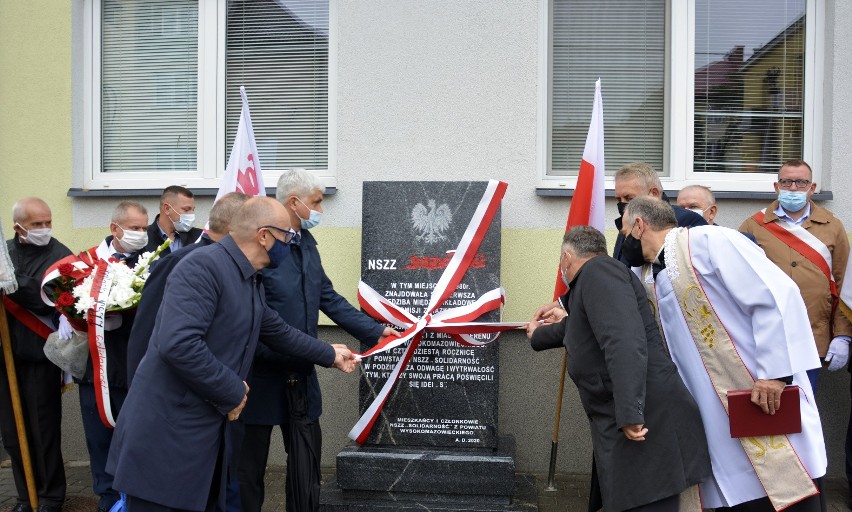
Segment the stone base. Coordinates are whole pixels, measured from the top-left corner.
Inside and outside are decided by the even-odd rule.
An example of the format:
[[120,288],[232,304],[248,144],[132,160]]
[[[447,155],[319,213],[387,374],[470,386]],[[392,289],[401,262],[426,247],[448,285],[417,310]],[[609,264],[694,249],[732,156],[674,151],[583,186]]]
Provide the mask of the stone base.
[[529,475],[519,475],[514,479],[513,486],[515,493],[513,497],[428,493],[416,493],[344,490],[337,486],[337,479],[331,479],[323,484],[320,494],[320,511],[324,512],[415,511],[421,512],[424,510],[437,511],[504,512],[538,512],[535,476]]
[[508,511],[538,511],[534,476],[515,477],[514,439],[508,436],[499,438],[497,449],[447,449],[403,447],[347,446],[338,454],[335,480],[323,485],[320,498],[321,510],[348,511],[388,510],[433,510]]

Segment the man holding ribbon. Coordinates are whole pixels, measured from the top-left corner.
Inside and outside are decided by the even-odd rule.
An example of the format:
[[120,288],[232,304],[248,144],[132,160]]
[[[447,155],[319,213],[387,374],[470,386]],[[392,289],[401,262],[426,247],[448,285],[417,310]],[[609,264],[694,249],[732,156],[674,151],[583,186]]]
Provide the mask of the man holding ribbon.
[[[56,312],[40,299],[41,279],[46,270],[57,261],[71,254],[70,250],[52,236],[52,215],[49,207],[42,199],[31,197],[17,201],[12,209],[15,237],[6,242],[18,285],[16,292],[4,297],[12,343],[12,350],[24,419],[24,427],[30,448],[40,512],[59,512],[65,499],[66,484],[61,447],[61,370],[45,357],[43,349],[46,336],[55,330]],[[9,453],[18,499],[12,512],[31,512],[22,458],[12,406],[5,365],[0,354],[0,430],[5,450]]]
[[148,349],[137,370],[122,416],[118,420],[108,467],[115,476],[115,486],[127,493],[129,510],[224,510],[230,453],[230,422],[239,419],[250,390],[246,380],[259,340],[277,352],[350,373],[358,362],[344,345],[330,345],[291,328],[266,303],[259,270],[280,265],[288,258],[287,244],[294,236],[285,207],[271,198],[255,197],[245,202],[231,221],[230,234],[217,243],[194,251],[179,262],[170,275]]
[[[106,395],[97,387],[93,362],[90,356],[83,378],[78,381],[81,412],[87,447],[89,453],[94,493],[99,496],[99,510],[108,511],[120,497],[113,487],[113,478],[105,469],[114,431],[103,423],[96,392],[108,397],[104,407],[110,407],[112,418],[117,418],[127,395],[127,346],[134,319],[134,311],[107,313],[103,324],[106,367],[106,380],[108,388]],[[114,208],[110,225],[110,234],[96,247],[87,252],[96,256],[93,260],[120,261],[132,267],[147,244],[148,213],[144,206],[136,201],[122,201]],[[60,333],[67,328],[67,318],[63,315],[60,319]]]
[[[778,199],[743,222],[739,229],[753,235],[768,258],[797,284],[807,309],[811,327],[819,356],[827,363],[829,371],[835,371],[846,366],[849,354],[849,346],[852,334],[852,324],[838,308],[839,292],[842,286],[850,249],[847,233],[841,221],[828,210],[816,205],[811,199],[816,187],[810,166],[802,160],[791,160],[783,164],[778,172],[778,179],[774,186]],[[808,372],[812,387],[816,392],[818,381],[819,367]]]
[[[264,478],[273,426],[280,426],[288,456],[286,486],[287,511],[313,511],[319,508],[321,433],[319,420],[322,410],[322,399],[316,371],[312,363],[275,353],[261,345],[258,349],[249,386],[253,391],[242,416],[245,422],[245,434],[239,459],[240,493],[243,512],[260,512],[264,499]],[[380,324],[356,309],[337,293],[324,271],[315,239],[309,230],[319,223],[322,213],[323,188],[317,176],[304,170],[298,169],[284,172],[277,182],[276,199],[286,207],[290,223],[297,233],[290,245],[290,258],[280,266],[263,270],[263,281],[268,304],[291,326],[316,338],[320,310],[353,337],[370,346],[397,331]],[[302,456],[293,453],[293,443],[303,443]]]
[[[795,283],[767,259],[761,250],[738,232],[721,226],[678,228],[670,206],[651,197],[632,199],[623,217],[624,251],[629,260],[644,259],[644,266],[634,268],[645,287],[672,358],[701,412],[712,460],[713,477],[701,485],[702,504],[706,508],[730,507],[737,511],[787,510],[791,512],[816,512],[826,510],[821,488],[827,462],[820,419],[806,371],[821,366],[803,301]],[[727,392],[737,390],[751,390],[751,401],[769,415],[780,409],[781,392],[791,383],[799,386],[801,432],[784,435],[733,438],[730,432]]]
[[606,241],[602,233],[589,226],[575,226],[564,235],[559,266],[568,289],[566,307],[570,314],[560,322],[543,325],[531,321],[526,331],[535,350],[565,347],[568,352],[568,373],[577,386],[582,404],[589,420],[604,509],[609,512],[629,510],[658,511],[698,511],[701,507],[696,485],[711,476],[710,461],[699,410],[666,353],[643,287],[637,278],[625,265],[606,255]]

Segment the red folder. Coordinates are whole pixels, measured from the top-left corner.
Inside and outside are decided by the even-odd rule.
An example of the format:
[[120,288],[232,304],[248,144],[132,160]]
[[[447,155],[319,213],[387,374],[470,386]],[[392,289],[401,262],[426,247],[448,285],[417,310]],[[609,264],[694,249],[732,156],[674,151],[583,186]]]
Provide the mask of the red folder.
[[751,396],[752,390],[732,390],[727,392],[730,433],[732,438],[788,434],[801,432],[801,420],[800,409],[799,386],[786,386],[781,395],[781,405],[774,415],[765,414],[760,407],[751,402]]

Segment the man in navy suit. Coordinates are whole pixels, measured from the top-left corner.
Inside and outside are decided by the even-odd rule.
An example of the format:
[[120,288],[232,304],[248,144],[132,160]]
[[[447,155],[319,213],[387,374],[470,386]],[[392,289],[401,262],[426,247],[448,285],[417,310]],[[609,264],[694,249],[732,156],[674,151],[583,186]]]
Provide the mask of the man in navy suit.
[[[249,385],[253,391],[244,412],[245,434],[239,460],[240,493],[243,512],[260,512],[264,498],[264,477],[273,426],[280,425],[288,455],[286,491],[287,511],[318,510],[320,476],[321,434],[319,423],[322,407],[319,383],[312,363],[275,354],[261,347],[258,351]],[[353,337],[368,345],[373,345],[383,337],[397,332],[381,325],[349,304],[335,289],[323,269],[316,241],[309,230],[319,223],[322,213],[323,187],[315,175],[303,170],[290,170],[281,175],[277,185],[276,198],[286,209],[293,229],[299,231],[291,245],[291,258],[279,267],[264,270],[263,279],[267,302],[288,324],[311,336],[316,336],[320,310]],[[311,454],[295,463],[292,455],[290,430],[298,426]],[[294,478],[301,485],[293,485]]]
[[230,454],[230,423],[238,419],[246,403],[250,387],[245,383],[259,340],[276,351],[347,372],[353,371],[357,361],[344,345],[330,345],[291,328],[266,303],[259,270],[285,262],[293,233],[285,207],[271,198],[259,197],[247,200],[232,219],[230,233],[218,243],[194,251],[177,264],[171,274],[145,356],[138,367],[115,432],[107,468],[115,476],[114,486],[128,495],[127,508],[135,512],[173,510],[222,510],[225,506],[225,490]]
[[196,249],[207,246],[220,240],[228,234],[231,218],[249,196],[239,192],[232,192],[221,197],[214,205],[210,212],[208,223],[210,228],[198,241],[164,256],[152,263],[150,273],[144,287],[144,292],[136,311],[136,319],[128,341],[127,356],[127,380],[129,388],[138,365],[147,350],[149,340],[153,330],[158,310],[162,301],[168,277],[178,262],[184,257]]

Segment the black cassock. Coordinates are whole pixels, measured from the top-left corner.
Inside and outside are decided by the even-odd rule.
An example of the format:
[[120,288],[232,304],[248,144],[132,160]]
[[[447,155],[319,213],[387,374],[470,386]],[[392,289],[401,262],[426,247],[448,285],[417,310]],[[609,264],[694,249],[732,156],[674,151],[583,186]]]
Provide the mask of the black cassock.
[[[577,386],[582,404],[589,420],[597,471],[602,493],[604,509],[608,512],[616,512],[648,504],[677,494],[709,477],[711,472],[708,450],[699,411],[666,351],[644,289],[635,274],[621,263],[607,255],[590,258],[571,282],[566,307],[569,314],[561,323],[539,327],[532,337],[532,348],[540,350],[565,346],[568,352],[568,374]],[[644,424],[649,431],[644,442],[629,441],[619,428],[631,424]]]

